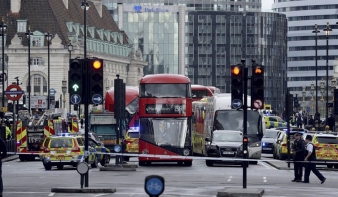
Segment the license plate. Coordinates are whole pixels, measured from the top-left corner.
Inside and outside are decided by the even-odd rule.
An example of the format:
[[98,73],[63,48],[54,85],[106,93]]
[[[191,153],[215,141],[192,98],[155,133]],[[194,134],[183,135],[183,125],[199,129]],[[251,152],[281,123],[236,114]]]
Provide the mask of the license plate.
[[233,152],[223,151],[223,154],[229,155],[233,155],[235,153]]
[[263,148],[263,150],[272,150],[272,148]]
[[66,151],[57,151],[57,153],[66,153]]
[[55,160],[65,160],[65,156],[59,156],[55,158],[57,159]]

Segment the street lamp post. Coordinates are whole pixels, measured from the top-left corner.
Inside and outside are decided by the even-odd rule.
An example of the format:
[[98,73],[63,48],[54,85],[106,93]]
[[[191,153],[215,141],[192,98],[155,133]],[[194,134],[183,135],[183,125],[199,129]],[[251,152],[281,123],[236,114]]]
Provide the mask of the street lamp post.
[[[311,107],[313,110],[313,103],[314,97],[313,99],[314,91],[314,84],[312,81],[310,89],[311,99]],[[313,113],[312,109],[311,112]]]
[[47,102],[48,100],[47,107],[48,111],[50,108],[50,42],[52,38],[52,36],[49,32],[45,34],[46,40],[47,38],[47,44],[48,56],[47,60],[48,58],[48,74],[47,85],[48,91]]
[[320,118],[318,112],[318,53],[317,55],[318,51],[318,46],[317,41],[318,43],[318,38],[317,34],[321,32],[318,29],[318,27],[316,23],[315,26],[314,31],[311,32],[314,33],[315,33],[315,80],[316,94],[315,98],[316,97],[315,101],[316,103],[316,107],[315,120],[317,119],[319,120]]
[[65,109],[66,105],[65,107],[66,97],[65,99],[66,95],[65,95],[67,91],[67,80],[66,82],[65,77],[62,81],[62,86],[63,100],[63,106]]
[[2,21],[0,25],[1,30],[2,44],[2,79],[1,77],[2,81],[2,107],[6,106],[4,104],[5,97],[4,99],[5,83],[5,73],[4,69],[5,65],[5,57],[4,53],[5,49],[5,43],[4,39],[5,35],[4,36],[7,26],[4,22],[4,18],[3,16]]
[[329,22],[327,22],[326,29],[325,27],[323,31],[325,31],[326,35],[326,123],[328,123],[328,105],[329,95],[328,78],[329,62],[328,64],[329,60],[329,53],[328,55],[329,49],[329,35],[331,30],[332,32],[332,30],[329,25]]
[[[69,56],[69,60],[71,60],[71,54],[73,50],[73,46],[70,41],[68,45]],[[71,113],[72,108],[71,110],[71,103],[69,99],[69,110]]]
[[333,106],[332,107],[332,111],[331,109],[332,113],[331,114],[335,115],[334,105],[334,101],[335,97],[334,92],[336,88],[337,82],[336,78],[333,77],[331,81],[331,88],[332,98],[332,102]]
[[303,102],[302,106],[303,104],[303,109],[302,110],[305,115],[305,102],[306,92],[306,88],[304,85],[302,88],[302,104]]
[[28,88],[27,86],[28,94],[28,112],[30,113],[31,108],[30,107],[30,102],[31,88],[31,84],[30,67],[30,54],[31,40],[31,36],[34,34],[30,31],[30,27],[28,25],[28,31],[24,34],[27,36],[28,40]]
[[[87,0],[83,0],[83,1],[81,4],[81,9],[84,10],[84,58],[85,76],[87,77],[89,72],[87,66],[87,53],[86,48],[87,50],[86,43],[87,32],[86,23],[86,12],[89,8],[89,4],[88,4]],[[89,109],[88,108],[89,102],[88,93],[88,89],[84,88],[84,102],[85,126],[85,151],[88,151],[88,145],[89,141],[88,139],[89,129],[88,120],[89,118],[88,113]],[[88,187],[89,185],[89,178],[88,171],[85,175],[85,187]],[[88,84],[89,80],[84,80],[85,82],[85,84],[83,84],[83,87],[89,87]],[[85,162],[89,163],[88,162],[88,157],[85,157]]]

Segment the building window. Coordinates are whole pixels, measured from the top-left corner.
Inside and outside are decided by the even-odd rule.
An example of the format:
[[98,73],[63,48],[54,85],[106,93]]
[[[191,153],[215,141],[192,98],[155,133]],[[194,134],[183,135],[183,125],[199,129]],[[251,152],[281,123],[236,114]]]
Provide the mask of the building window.
[[27,21],[25,20],[17,20],[17,32],[26,32]]
[[35,66],[33,65],[42,66],[44,65],[43,62],[43,61],[41,57],[34,57],[36,58],[31,58],[30,63],[31,67],[32,65]]
[[41,75],[39,74],[35,74],[32,76],[33,82],[33,91],[34,95],[45,95],[43,94],[47,93],[47,83],[46,79]]
[[42,41],[41,43],[42,38],[40,37],[32,37],[32,46],[34,47],[38,47],[42,46]]

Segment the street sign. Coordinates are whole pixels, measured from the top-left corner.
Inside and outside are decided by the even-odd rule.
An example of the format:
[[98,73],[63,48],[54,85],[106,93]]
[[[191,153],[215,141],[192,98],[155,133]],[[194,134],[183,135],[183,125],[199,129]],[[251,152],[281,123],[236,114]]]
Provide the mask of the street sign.
[[307,107],[306,109],[307,113],[310,113],[310,109],[311,111],[310,107]]
[[160,176],[156,175],[151,175],[146,177],[145,182],[144,188],[146,192],[149,196],[156,196],[156,197],[160,196],[163,192],[165,187],[164,182],[164,178]]
[[77,94],[75,94],[71,96],[71,103],[74,104],[79,104],[81,100],[81,97]]
[[[5,94],[9,100],[15,101],[19,100],[22,96],[22,93],[23,95],[24,91],[22,91],[21,87],[15,84],[13,84],[9,85],[6,89]],[[12,89],[16,89],[17,90],[12,90]],[[12,96],[15,95],[16,95],[16,97]]]
[[262,100],[258,99],[254,100],[254,104],[253,102],[254,106],[252,106],[256,109],[262,109],[263,105],[263,104]]
[[234,99],[232,105],[233,108],[236,109],[240,109],[242,106],[242,101],[238,99]]
[[103,100],[101,95],[97,94],[94,94],[92,98],[92,102],[95,104],[100,104],[102,101]]
[[55,95],[56,94],[56,90],[53,88],[51,88],[50,91],[50,95]]

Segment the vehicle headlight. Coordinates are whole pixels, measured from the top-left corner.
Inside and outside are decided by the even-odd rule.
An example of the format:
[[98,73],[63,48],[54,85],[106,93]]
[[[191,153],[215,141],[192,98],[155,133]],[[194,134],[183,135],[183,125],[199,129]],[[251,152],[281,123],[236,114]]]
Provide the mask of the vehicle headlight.
[[261,146],[261,142],[257,142],[250,144],[250,147],[260,147]]
[[266,143],[264,142],[262,142],[262,146],[266,146]]

